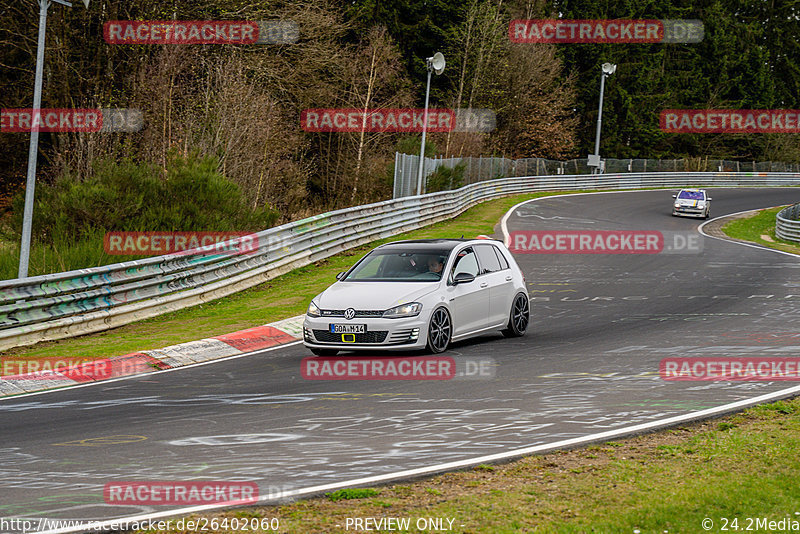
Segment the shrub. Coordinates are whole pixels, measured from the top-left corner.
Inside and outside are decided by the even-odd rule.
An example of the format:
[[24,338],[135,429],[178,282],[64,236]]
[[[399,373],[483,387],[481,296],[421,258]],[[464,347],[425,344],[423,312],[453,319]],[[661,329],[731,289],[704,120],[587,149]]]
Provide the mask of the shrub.
[[[121,162],[105,161],[99,163],[93,176],[85,181],[69,174],[57,180],[53,185],[37,185],[32,237],[36,242],[48,244],[80,241],[108,231],[256,231],[268,228],[278,219],[278,213],[266,207],[254,210],[248,206],[239,187],[217,172],[217,159],[192,155],[185,157],[171,155],[165,170],[152,165],[125,160]],[[21,231],[24,197],[21,193],[14,199],[13,229],[17,234]]]
[[426,192],[430,193],[440,191],[457,189],[463,186],[463,178],[465,167],[465,163],[460,163],[451,169],[445,166],[440,166],[432,173],[428,175]]
[[[128,160],[119,162],[105,161],[98,164],[92,177],[82,180],[69,173],[52,184],[37,184],[29,269],[30,276],[80,269],[137,259],[144,256],[119,256],[106,254],[103,244],[104,233],[112,231],[192,231],[253,232],[270,228],[278,218],[278,213],[267,207],[252,209],[238,186],[218,173],[216,159],[193,156],[184,157],[172,155],[165,169]],[[24,205],[24,191],[14,197],[12,218],[0,237],[0,279],[14,279],[17,275],[20,238]]]

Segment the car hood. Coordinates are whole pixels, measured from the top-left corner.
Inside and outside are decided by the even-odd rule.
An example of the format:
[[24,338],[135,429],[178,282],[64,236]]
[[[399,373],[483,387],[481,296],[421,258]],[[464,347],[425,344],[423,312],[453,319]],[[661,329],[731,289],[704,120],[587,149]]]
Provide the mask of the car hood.
[[681,206],[683,206],[696,207],[699,203],[703,203],[707,201],[701,200],[681,199],[677,199],[676,198],[675,203]]
[[437,290],[442,282],[336,282],[317,297],[315,301],[321,309],[342,309],[353,308],[359,310],[385,310],[404,303],[414,302],[426,295]]

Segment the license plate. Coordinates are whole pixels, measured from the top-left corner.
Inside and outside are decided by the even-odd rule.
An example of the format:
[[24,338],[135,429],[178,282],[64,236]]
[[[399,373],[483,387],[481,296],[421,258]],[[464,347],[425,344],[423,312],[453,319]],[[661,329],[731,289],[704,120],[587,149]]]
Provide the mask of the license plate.
[[366,333],[366,324],[330,324],[330,333],[347,334],[361,334]]

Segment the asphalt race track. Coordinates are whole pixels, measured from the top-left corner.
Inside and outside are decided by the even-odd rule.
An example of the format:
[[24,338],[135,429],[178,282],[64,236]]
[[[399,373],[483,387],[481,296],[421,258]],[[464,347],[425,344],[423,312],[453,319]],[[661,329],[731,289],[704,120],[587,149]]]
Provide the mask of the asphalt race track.
[[[309,381],[300,377],[301,360],[311,354],[299,344],[219,362],[92,386],[0,400],[0,517],[106,519],[171,510],[162,506],[108,506],[102,500],[106,482],[137,480],[237,480],[258,482],[262,496],[451,462],[618,429],[719,406],[796,386],[796,382],[717,382],[665,381],[659,377],[659,361],[668,356],[797,356],[800,350],[800,261],[795,257],[700,236],[701,250],[646,255],[524,254],[516,256],[528,281],[533,321],[526,337],[511,340],[495,334],[454,345],[447,353],[458,361],[490,361],[493,376],[461,377],[448,381]],[[507,219],[508,230],[656,230],[697,235],[700,220],[670,217],[670,191],[644,191],[547,198],[519,206]],[[800,201],[800,189],[713,189],[712,216]]]

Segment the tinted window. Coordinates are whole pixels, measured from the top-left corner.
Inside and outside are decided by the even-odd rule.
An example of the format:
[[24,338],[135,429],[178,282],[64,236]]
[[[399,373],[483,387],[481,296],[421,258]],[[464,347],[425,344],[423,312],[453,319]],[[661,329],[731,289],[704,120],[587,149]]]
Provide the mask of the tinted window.
[[493,245],[476,245],[475,250],[477,254],[481,269],[481,274],[499,271],[501,269],[499,261],[493,250]]
[[356,281],[391,281],[416,282],[437,281],[441,279],[443,267],[447,260],[448,250],[432,250],[424,252],[416,252],[412,250],[385,249],[373,251],[358,263],[343,280],[351,282]]
[[456,258],[452,273],[453,277],[461,273],[467,273],[478,277],[478,263],[475,254],[471,248],[468,248],[461,251]]
[[501,266],[501,269],[508,269],[509,265],[504,255],[497,247],[493,246],[492,246],[497,256]]
[[704,193],[700,191],[692,191],[682,190],[678,196],[678,199],[699,200],[704,200]]

